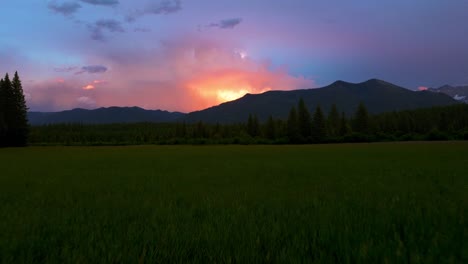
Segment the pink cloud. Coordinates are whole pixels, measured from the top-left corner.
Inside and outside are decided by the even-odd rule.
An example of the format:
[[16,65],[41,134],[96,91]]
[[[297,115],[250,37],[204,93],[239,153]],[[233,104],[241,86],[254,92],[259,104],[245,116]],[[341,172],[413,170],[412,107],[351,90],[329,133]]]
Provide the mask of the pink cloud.
[[95,89],[95,86],[91,84],[89,84],[87,85],[82,87],[83,90],[90,90]]
[[87,79],[90,75],[76,75],[62,83],[48,86],[44,83],[31,89],[33,105],[52,104],[54,109],[67,109],[82,105],[76,98],[88,97],[92,101],[94,106],[138,106],[150,109],[162,109],[172,111],[182,111],[186,112],[198,110],[241,97],[247,93],[260,93],[271,90],[286,90],[312,88],[316,86],[313,80],[289,74],[287,68],[274,68],[268,62],[251,59],[246,53],[236,45],[219,41],[209,41],[189,36],[175,41],[162,43],[162,47],[141,51],[144,55],[135,56],[134,51],[103,51],[102,57],[88,58],[92,61],[108,65],[113,69],[106,73],[106,79],[111,81],[112,85],[104,80]]

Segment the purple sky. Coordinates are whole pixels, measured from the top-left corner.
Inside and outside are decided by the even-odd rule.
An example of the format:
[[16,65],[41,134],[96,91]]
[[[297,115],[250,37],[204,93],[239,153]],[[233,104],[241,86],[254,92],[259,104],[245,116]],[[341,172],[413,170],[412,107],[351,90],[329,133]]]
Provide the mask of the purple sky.
[[246,93],[258,93],[270,90],[289,90],[325,86],[336,80],[359,82],[376,77],[415,90],[421,86],[437,87],[446,84],[468,84],[468,0],[379,0],[260,0],[238,1],[210,0],[134,0],[130,1],[118,0],[19,0],[2,2],[0,24],[0,73],[19,71],[31,111],[55,111],[78,107],[89,108],[117,105],[183,111],[197,110],[239,97]]

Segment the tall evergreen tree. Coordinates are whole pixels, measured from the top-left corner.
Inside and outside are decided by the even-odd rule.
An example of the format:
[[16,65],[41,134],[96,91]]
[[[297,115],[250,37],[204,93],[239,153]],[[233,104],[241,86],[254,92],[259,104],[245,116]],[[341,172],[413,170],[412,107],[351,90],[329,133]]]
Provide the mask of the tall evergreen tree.
[[328,116],[327,123],[328,132],[331,137],[335,137],[339,135],[340,123],[340,117],[336,104],[333,104],[330,111]]
[[6,145],[4,144],[5,140],[7,128],[6,123],[6,90],[4,86],[4,81],[2,77],[0,80],[0,147]]
[[251,137],[255,137],[259,136],[260,128],[258,119],[256,115],[249,114],[249,116],[247,124],[247,132]]
[[361,102],[358,107],[355,114],[354,122],[354,126],[353,128],[355,132],[363,134],[367,134],[371,131],[369,131],[370,124],[369,126],[370,120],[369,115],[367,109],[363,103]]
[[345,113],[343,112],[342,112],[340,120],[339,132],[339,136],[343,137],[351,133],[351,128],[346,117]]
[[25,146],[27,143],[27,141],[29,130],[27,115],[28,110],[25,99],[21,81],[19,77],[18,72],[16,72],[11,83],[12,89],[14,112],[14,120],[12,120],[12,138],[11,138],[13,146]]
[[0,140],[0,146],[13,146],[12,136],[13,134],[13,124],[15,121],[16,107],[14,101],[15,100],[14,96],[13,87],[9,77],[8,72],[3,79],[0,91],[0,98],[1,102],[0,107],[1,108],[0,113],[3,116],[0,121],[3,123],[2,128],[0,132],[2,136]]
[[298,117],[297,112],[295,107],[293,106],[290,111],[289,114],[287,122],[287,132],[290,143],[299,143],[300,141],[300,131],[298,121]]
[[309,140],[311,136],[311,117],[310,113],[305,104],[304,100],[302,98],[299,100],[298,107],[298,118],[299,130],[302,140],[305,141]]
[[276,137],[276,125],[274,120],[272,116],[270,115],[267,121],[266,125],[266,129],[265,134],[266,138],[271,139],[269,140],[274,140]]
[[313,116],[312,127],[312,141],[316,143],[325,141],[327,136],[326,123],[326,121],[323,113],[320,107],[321,106],[317,106]]

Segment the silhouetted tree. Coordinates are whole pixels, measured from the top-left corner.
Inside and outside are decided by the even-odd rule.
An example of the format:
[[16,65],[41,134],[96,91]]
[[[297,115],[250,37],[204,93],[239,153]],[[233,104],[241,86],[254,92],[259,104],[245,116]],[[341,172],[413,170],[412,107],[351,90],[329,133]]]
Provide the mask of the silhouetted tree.
[[16,72],[12,81],[11,82],[8,73],[5,76],[0,82],[0,146],[25,146],[27,143],[29,129],[27,117],[27,107],[21,82],[18,73]]
[[251,137],[255,137],[259,136],[260,132],[260,127],[258,119],[256,116],[256,115],[249,114],[249,116],[247,124],[247,132]]
[[1,107],[0,114],[3,120],[4,121],[0,120],[3,124],[0,132],[2,136],[0,140],[0,146],[12,146],[13,144],[12,140],[11,140],[13,128],[12,125],[14,121],[15,117],[15,112],[16,107],[14,103],[14,93],[12,84],[9,77],[8,72],[3,79],[0,91],[0,103],[0,109]]
[[267,121],[266,125],[266,129],[265,134],[266,138],[271,139],[269,140],[274,140],[276,137],[276,125],[274,120],[272,116],[270,115]]
[[340,120],[339,135],[339,136],[343,137],[351,133],[351,128],[346,117],[344,112],[342,112]]
[[287,122],[287,133],[290,143],[299,143],[300,141],[300,131],[298,122],[298,118],[296,108],[293,106],[290,111],[289,114]]
[[367,134],[370,132],[369,129],[369,122],[370,124],[369,115],[367,109],[363,103],[361,102],[358,106],[358,107],[355,114],[353,131],[359,133],[363,134]]
[[325,141],[327,136],[326,125],[326,123],[324,115],[319,105],[317,107],[314,113],[312,123],[312,141],[316,143]]
[[2,77],[0,80],[0,147],[6,145],[6,134],[7,130],[6,117],[6,110],[7,94],[7,90],[5,86],[4,85],[4,81]]
[[299,131],[302,141],[306,141],[310,139],[311,135],[311,117],[310,113],[305,104],[302,98],[299,100],[298,107],[298,117]]
[[336,104],[333,104],[330,110],[328,117],[327,123],[328,133],[331,137],[335,137],[339,135],[340,123],[340,117]]
[[12,87],[12,91],[13,99],[12,107],[14,107],[12,110],[14,114],[11,122],[11,135],[12,145],[17,146],[25,146],[27,143],[27,141],[29,130],[27,115],[28,110],[25,99],[21,81],[17,72],[16,71],[11,83]]
[[195,138],[207,138],[207,129],[205,125],[202,121],[198,121],[200,122],[197,122],[194,135]]

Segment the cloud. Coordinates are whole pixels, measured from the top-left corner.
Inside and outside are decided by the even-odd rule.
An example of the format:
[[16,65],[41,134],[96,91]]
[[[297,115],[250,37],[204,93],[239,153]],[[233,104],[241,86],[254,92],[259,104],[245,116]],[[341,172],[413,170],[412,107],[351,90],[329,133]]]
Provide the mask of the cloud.
[[238,25],[242,22],[242,19],[240,18],[230,18],[232,19],[228,19],[222,20],[216,23],[212,23],[207,26],[209,27],[214,27],[222,29],[232,29]]
[[134,28],[134,32],[147,33],[152,31],[151,29],[142,27],[136,27],[138,28]]
[[228,39],[210,40],[202,38],[199,34],[189,34],[164,42],[155,49],[141,50],[103,47],[98,56],[90,59],[102,62],[102,64],[112,66],[112,71],[107,71],[107,67],[100,65],[82,67],[82,72],[93,73],[106,72],[105,79],[112,80],[112,86],[105,82],[103,77],[96,78],[94,74],[82,74],[66,76],[64,82],[56,83],[55,78],[43,83],[39,81],[29,85],[27,92],[31,94],[32,98],[27,105],[34,111],[53,111],[83,107],[84,100],[78,103],[77,98],[88,97],[94,101],[96,107],[122,106],[138,106],[148,109],[159,109],[188,112],[202,109],[241,97],[247,93],[260,93],[271,90],[286,90],[312,88],[316,86],[313,80],[299,76],[291,75],[286,67],[276,67],[265,61],[256,60],[248,56],[243,56],[238,50],[245,50]]
[[129,14],[126,19],[128,22],[132,22],[136,20],[138,18],[147,15],[165,15],[178,12],[178,11],[182,10],[182,5],[181,0],[165,0],[158,2],[154,2],[148,5],[144,9],[140,10],[136,10]]
[[83,96],[76,99],[76,100],[78,104],[78,107],[90,108],[94,108],[96,106],[96,102],[95,100],[91,98],[86,96]]
[[60,73],[66,73],[70,72],[75,71],[77,67],[76,67],[70,66],[72,67],[58,67],[54,68],[54,71]]
[[104,41],[106,38],[104,32],[107,31],[113,33],[121,33],[125,32],[125,31],[122,25],[119,21],[112,19],[102,19],[97,21],[93,24],[87,26],[91,32],[91,38],[94,40]]
[[90,83],[82,87],[83,90],[92,90],[96,88],[98,87],[96,86],[104,85],[108,83],[107,81],[103,80],[95,80]]
[[88,66],[85,66],[81,68],[81,71],[75,73],[78,74],[86,73],[93,74],[97,74],[106,72],[108,70],[107,67],[106,67],[102,65],[92,65]]
[[91,84],[89,84],[87,85],[82,87],[83,90],[90,90],[95,89],[95,86]]
[[75,2],[64,2],[60,4],[55,1],[51,1],[48,5],[48,8],[54,12],[66,16],[71,16],[81,8],[81,5]]
[[[159,50],[140,51],[137,55],[132,51],[127,52],[117,51],[110,51],[104,55],[112,60],[105,63],[113,65],[112,72],[106,77],[113,80],[112,85],[112,94],[108,96],[98,97],[97,101],[104,106],[110,106],[114,105],[127,106],[137,105],[149,109],[163,109],[173,111],[192,111],[202,109],[241,97],[247,93],[260,93],[271,90],[286,90],[312,88],[316,86],[313,80],[289,74],[286,67],[276,67],[265,61],[259,61],[239,53],[240,48],[226,40],[207,40],[192,35],[182,37],[176,40],[163,42]],[[99,89],[99,93],[104,93],[107,89]]]
[[112,6],[114,6],[119,4],[119,1],[117,0],[79,0],[82,2],[94,5]]

